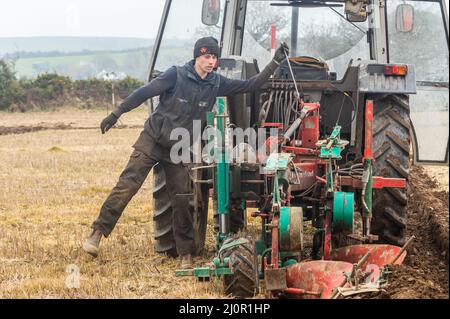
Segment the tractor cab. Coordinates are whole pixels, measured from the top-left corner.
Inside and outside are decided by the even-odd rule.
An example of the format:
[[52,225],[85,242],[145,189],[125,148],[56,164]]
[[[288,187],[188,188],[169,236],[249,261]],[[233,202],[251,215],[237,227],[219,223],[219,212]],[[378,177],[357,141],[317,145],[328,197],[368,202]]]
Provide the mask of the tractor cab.
[[[390,0],[384,1],[358,0],[337,0],[333,1],[311,0],[292,1],[262,0],[193,0],[188,2],[180,0],[167,0],[164,8],[160,26],[150,63],[150,79],[173,65],[183,64],[192,58],[192,46],[200,36],[214,36],[221,42],[221,71],[224,75],[245,79],[254,75],[269,62],[276,44],[284,41],[289,44],[291,61],[295,77],[299,81],[328,81],[343,90],[359,91],[357,79],[347,80],[355,76],[350,67],[360,64],[356,61],[370,61],[374,64],[411,65],[417,87],[404,93],[411,94],[409,98],[411,126],[411,139],[415,163],[430,164],[448,164],[448,67],[448,0]],[[246,127],[251,126],[256,117],[246,115],[252,111],[246,109],[234,118],[246,119],[237,124]],[[283,79],[291,78],[285,62],[275,77]],[[348,122],[352,120],[353,105],[344,105],[344,116]],[[240,96],[240,100],[250,107],[250,99],[256,99],[260,97]],[[356,127],[352,127],[354,132],[348,132],[353,140],[357,139]],[[395,76],[380,81],[392,82]],[[354,81],[351,85],[340,85],[347,81]],[[316,93],[310,99],[319,99]],[[262,105],[253,105],[256,109]]]

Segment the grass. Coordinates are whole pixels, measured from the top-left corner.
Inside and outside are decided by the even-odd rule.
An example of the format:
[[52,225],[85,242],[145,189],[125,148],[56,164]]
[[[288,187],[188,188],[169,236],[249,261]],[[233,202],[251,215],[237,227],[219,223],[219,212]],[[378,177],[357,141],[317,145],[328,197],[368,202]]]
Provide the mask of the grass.
[[[76,107],[68,108],[65,107],[54,111],[37,111],[21,113],[16,113],[0,112],[0,126],[12,127],[17,126],[44,126],[44,127],[62,124],[70,125],[75,128],[88,128],[99,127],[101,121],[105,116],[111,112],[111,105],[108,110],[99,108],[91,109],[80,109]],[[123,124],[129,126],[134,126],[143,125],[148,116],[147,105],[141,105],[141,106],[128,113],[121,116],[118,124]]]

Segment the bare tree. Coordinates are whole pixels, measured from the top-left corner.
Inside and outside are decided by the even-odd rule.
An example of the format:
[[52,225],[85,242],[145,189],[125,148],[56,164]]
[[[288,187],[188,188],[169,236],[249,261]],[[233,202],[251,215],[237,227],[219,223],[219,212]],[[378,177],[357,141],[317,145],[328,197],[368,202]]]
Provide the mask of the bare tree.
[[287,16],[282,10],[277,10],[273,7],[269,6],[267,2],[250,2],[247,7],[246,29],[257,42],[263,47],[270,48],[270,34],[271,26],[273,25],[277,26],[277,30],[282,30],[286,28],[290,21],[290,16]]

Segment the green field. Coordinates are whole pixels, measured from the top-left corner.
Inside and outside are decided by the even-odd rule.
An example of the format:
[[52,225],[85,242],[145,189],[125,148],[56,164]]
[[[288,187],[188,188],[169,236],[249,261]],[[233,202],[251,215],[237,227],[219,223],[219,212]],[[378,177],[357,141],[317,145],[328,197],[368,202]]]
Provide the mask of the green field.
[[[54,72],[62,75],[66,75],[76,79],[91,77],[104,69],[108,71],[122,72],[138,79],[145,80],[151,53],[151,48],[136,51],[120,52],[108,52],[72,55],[24,58],[16,60],[15,65],[16,76],[19,78],[32,78],[43,72]],[[154,68],[163,71],[173,65],[182,65],[192,58],[191,48],[187,49],[182,47],[160,49],[158,60]],[[102,67],[97,64],[98,60],[101,57],[114,60],[116,67]],[[44,69],[39,69],[38,66],[44,66]]]
[[[113,52],[112,53],[94,54],[96,53],[81,55],[76,55],[45,57],[41,57],[18,59],[15,64],[15,69],[17,77],[28,77],[28,78],[37,76],[40,73],[32,65],[39,64],[46,64],[50,67],[50,71],[56,71],[56,67],[59,65],[65,65],[69,67],[76,67],[85,64],[93,63],[96,57],[101,56],[107,56],[112,58],[119,67],[124,67],[124,62],[128,55],[130,55],[130,52],[123,52],[119,53]],[[136,53],[143,55],[144,51],[131,52]]]

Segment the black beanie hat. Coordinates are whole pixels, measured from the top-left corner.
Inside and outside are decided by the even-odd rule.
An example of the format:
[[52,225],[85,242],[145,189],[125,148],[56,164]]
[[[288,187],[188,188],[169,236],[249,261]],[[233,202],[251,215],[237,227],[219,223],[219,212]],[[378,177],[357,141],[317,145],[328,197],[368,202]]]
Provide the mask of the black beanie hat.
[[195,44],[194,49],[194,59],[202,55],[207,54],[213,54],[217,56],[218,58],[219,54],[219,48],[218,41],[213,37],[203,37],[198,40]]

